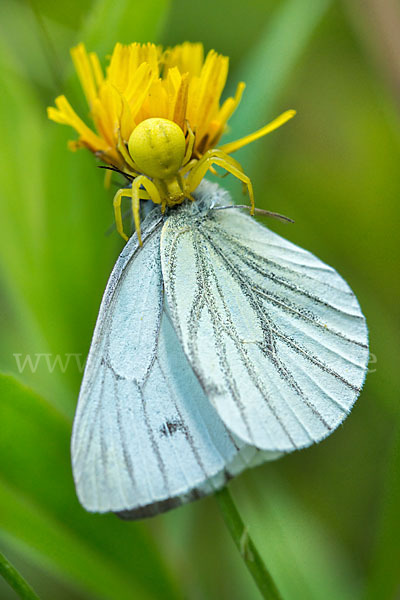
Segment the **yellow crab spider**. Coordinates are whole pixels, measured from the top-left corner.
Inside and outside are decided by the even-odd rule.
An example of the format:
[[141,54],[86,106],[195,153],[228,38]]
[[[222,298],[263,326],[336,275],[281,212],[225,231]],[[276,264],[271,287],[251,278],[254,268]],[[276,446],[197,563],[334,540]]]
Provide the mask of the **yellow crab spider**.
[[168,207],[181,203],[186,199],[194,200],[192,193],[198,186],[208,170],[214,165],[220,166],[242,181],[247,187],[250,198],[252,215],[254,211],[254,196],[250,180],[243,172],[239,163],[221,150],[211,148],[199,159],[191,159],[194,143],[194,135],[190,128],[187,143],[182,129],[174,122],[161,118],[151,118],[141,122],[134,130],[130,137],[128,144],[129,153],[125,150],[124,154],[134,174],[141,173],[133,178],[131,188],[120,189],[115,195],[113,204],[117,231],[124,239],[129,240],[123,229],[121,209],[122,197],[130,197],[132,202],[132,210],[138,238],[141,244],[140,225],[140,200],[150,199],[156,204],[161,204],[162,213]]
[[241,181],[247,188],[251,205],[250,214],[255,212],[254,194],[250,178],[244,173],[240,164],[226,153],[233,151],[277,127],[293,115],[294,111],[288,111],[263,129],[242,139],[219,148],[211,148],[200,158],[192,158],[195,136],[187,123],[188,139],[186,139],[182,129],[175,122],[162,118],[149,118],[138,124],[129,138],[128,149],[120,139],[118,148],[130,170],[128,177],[132,178],[132,188],[119,189],[113,200],[117,232],[127,241],[129,237],[124,233],[121,210],[121,202],[123,197],[131,198],[134,221],[139,243],[142,245],[140,227],[140,200],[151,200],[156,204],[160,204],[162,212],[167,208],[181,203],[186,199],[194,200],[192,195],[208,171],[213,171],[213,165],[221,167]]

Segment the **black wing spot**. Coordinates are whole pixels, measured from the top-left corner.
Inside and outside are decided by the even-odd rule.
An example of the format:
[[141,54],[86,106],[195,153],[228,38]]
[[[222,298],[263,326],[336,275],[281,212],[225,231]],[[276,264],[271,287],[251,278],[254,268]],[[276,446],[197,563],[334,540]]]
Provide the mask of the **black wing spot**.
[[159,430],[162,436],[173,436],[177,431],[184,433],[186,432],[184,424],[181,420],[173,419],[175,420],[167,420],[162,426]]

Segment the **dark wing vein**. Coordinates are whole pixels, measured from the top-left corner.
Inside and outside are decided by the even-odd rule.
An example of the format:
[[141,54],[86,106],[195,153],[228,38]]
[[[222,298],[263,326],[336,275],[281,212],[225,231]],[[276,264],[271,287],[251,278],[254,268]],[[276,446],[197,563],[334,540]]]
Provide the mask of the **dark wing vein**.
[[306,322],[312,323],[315,326],[336,336],[349,343],[354,344],[362,348],[369,348],[366,344],[350,338],[346,336],[342,333],[320,322],[317,316],[313,314],[312,316],[305,314],[275,294],[266,292],[265,290],[256,284],[252,284],[252,289],[259,295],[263,297],[272,304],[276,305],[286,311],[290,312],[298,318]]
[[[276,333],[277,330],[272,326],[271,320],[260,305],[249,284],[238,266],[232,266],[227,259],[224,251],[204,229],[203,234],[207,239],[209,243],[229,271],[232,277],[241,287],[250,302],[252,308],[257,316],[260,326],[264,331],[266,322],[268,324],[268,328],[271,333]],[[322,415],[312,403],[308,399],[300,387],[295,380],[292,374],[279,358],[277,351],[270,352],[271,344],[259,345],[264,355],[272,361],[281,378],[302,400],[328,430],[331,428]],[[275,417],[281,425],[291,442],[295,444],[275,410],[268,399],[268,393],[264,386],[254,372],[251,366],[251,362],[246,360],[252,370],[252,374],[251,378],[269,405]],[[307,432],[306,428],[297,415],[294,416]],[[240,350],[245,353],[245,350],[238,339]],[[289,408],[294,415],[292,408],[288,405]]]
[[[302,277],[305,280],[309,279],[313,282],[330,288],[346,295],[346,291],[339,289],[326,282],[322,282],[314,279],[305,274],[281,265],[271,260],[254,253],[251,249],[241,244],[233,238],[221,227],[217,229],[219,235],[221,235],[229,245],[233,255],[241,261],[248,267],[258,274],[269,279],[282,286],[296,293],[298,293],[323,306],[350,317],[363,320],[361,315],[350,313],[325,301],[317,296],[277,275],[271,271],[272,267],[284,272],[288,271]],[[351,297],[354,298],[353,292],[348,292]]]

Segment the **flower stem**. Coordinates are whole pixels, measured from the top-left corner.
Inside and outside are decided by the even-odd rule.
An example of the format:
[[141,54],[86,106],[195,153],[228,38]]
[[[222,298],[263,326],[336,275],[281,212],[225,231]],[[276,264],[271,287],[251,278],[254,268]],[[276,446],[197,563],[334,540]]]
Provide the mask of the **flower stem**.
[[248,532],[247,528],[244,524],[227,486],[215,493],[216,498],[228,529],[241,556],[252,576],[263,598],[267,600],[282,600],[282,597],[275,584],[272,577],[266,567]]
[[40,600],[34,591],[26,581],[1,552],[0,553],[0,573],[3,577],[14,590],[21,599],[26,600]]

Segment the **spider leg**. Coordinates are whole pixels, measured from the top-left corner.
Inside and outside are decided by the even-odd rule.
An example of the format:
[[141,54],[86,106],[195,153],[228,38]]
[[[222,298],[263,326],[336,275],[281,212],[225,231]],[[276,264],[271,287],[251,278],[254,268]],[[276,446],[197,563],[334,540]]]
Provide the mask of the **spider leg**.
[[229,174],[230,173],[226,172],[222,174],[217,171],[214,167],[210,167],[210,172],[215,176],[222,179],[223,178],[227,177]]
[[[224,158],[228,162],[234,166],[240,171],[243,172],[243,169],[239,162],[234,159],[225,153],[221,150],[217,149],[210,149],[200,158],[191,160],[187,163],[183,162],[183,167],[181,168],[179,173],[183,176],[194,168],[194,166],[203,160],[210,158],[211,156],[215,156],[220,158]],[[211,165],[210,171],[215,175],[219,177],[224,177],[227,175],[220,175]]]
[[117,232],[122,236],[125,241],[128,241],[128,236],[124,233],[121,211],[121,202],[123,197],[131,197],[132,191],[128,188],[124,188],[119,190],[118,190],[114,197],[113,202],[114,212]]
[[[185,178],[182,175],[180,171],[177,175],[177,179],[181,190],[183,195],[185,198],[190,200],[191,201],[195,201],[195,199],[190,193],[187,186],[187,182]],[[180,200],[179,202],[176,203],[180,203]]]
[[[243,168],[239,162],[218,148],[208,150],[202,157],[207,159],[213,157],[217,157],[223,159],[230,164],[243,173]],[[223,175],[219,173],[212,167],[210,167],[210,172],[220,178],[224,178],[229,174],[229,170]],[[243,193],[246,193],[246,187],[247,187],[245,183],[243,183]]]
[[112,175],[112,171],[110,170],[106,170],[104,176],[104,187],[107,191],[110,188]]
[[253,188],[250,178],[246,175],[233,164],[231,157],[226,156],[214,155],[214,151],[210,151],[209,155],[206,153],[196,166],[193,167],[188,177],[187,186],[189,193],[194,191],[198,186],[208,170],[214,164],[223,168],[245,184],[248,191],[251,204],[251,209],[250,214],[254,215],[255,206]]
[[220,158],[224,160],[233,166],[238,170],[242,172],[243,172],[243,169],[240,163],[229,155],[227,154],[223,151],[217,148],[216,148],[208,150],[205,154],[204,154],[202,158],[206,158],[215,157]]
[[120,133],[120,131],[118,135],[117,148],[118,150],[121,155],[125,161],[129,166],[131,170],[131,174],[135,176],[139,175],[139,171],[136,165],[130,155],[121,137]]
[[153,182],[144,175],[139,175],[132,183],[132,188],[129,192],[132,199],[132,209],[136,231],[139,243],[142,246],[140,222],[140,199],[143,195],[143,190],[139,189],[142,185],[149,198],[156,204],[163,204],[159,191]]
[[189,161],[192,155],[195,141],[195,135],[190,126],[189,122],[186,119],[186,123],[188,134],[188,143],[185,155],[181,166],[185,166]]
[[185,165],[180,169],[179,173],[183,176],[191,170],[199,161],[198,159],[192,159]]
[[[219,149],[215,149],[212,151],[212,155],[217,156],[226,160],[240,171],[244,173],[243,169],[240,163],[229,155],[228,155],[221,150]],[[243,190],[243,194],[247,193],[246,192],[246,185],[243,181],[242,184]],[[229,173],[228,171],[223,175],[218,174],[218,176],[223,178],[227,176]]]

